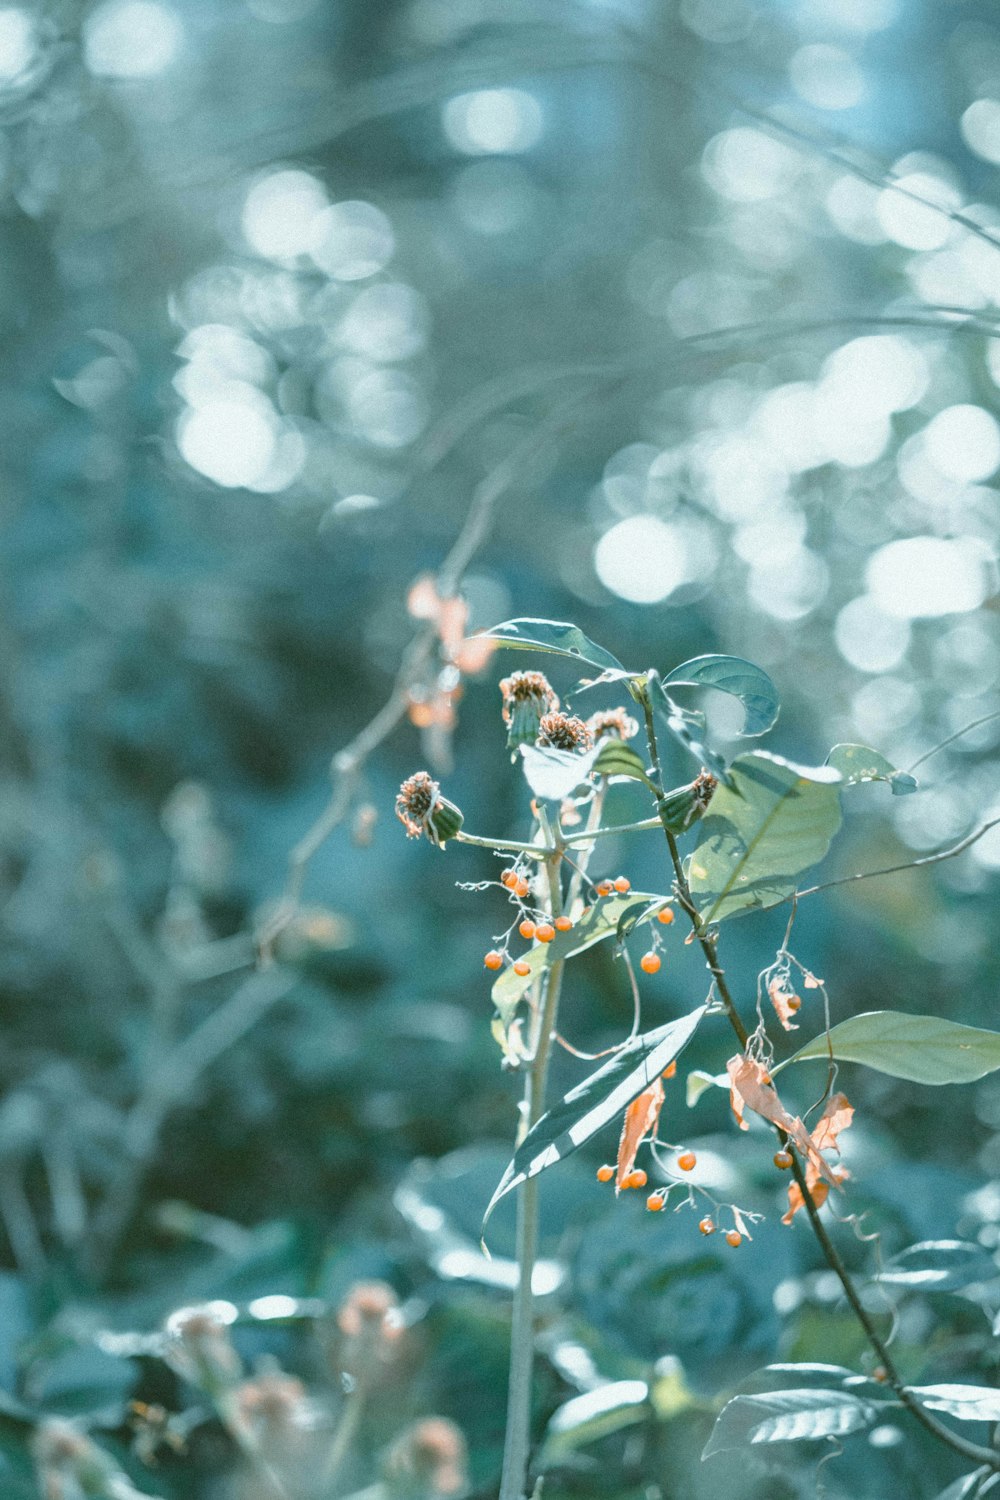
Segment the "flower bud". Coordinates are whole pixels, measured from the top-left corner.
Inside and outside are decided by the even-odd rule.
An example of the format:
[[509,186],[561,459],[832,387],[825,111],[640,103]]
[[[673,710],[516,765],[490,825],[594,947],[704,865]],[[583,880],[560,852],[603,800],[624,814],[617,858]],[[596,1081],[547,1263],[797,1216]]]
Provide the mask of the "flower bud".
[[666,792],[659,800],[658,806],[661,818],[672,833],[678,834],[683,832],[701,818],[717,785],[716,777],[703,770],[696,780],[685,786]]
[[385,1468],[387,1487],[391,1495],[411,1500],[453,1500],[468,1490],[468,1453],[464,1436],[454,1423],[442,1417],[430,1417],[417,1422],[399,1434],[386,1455]]
[[418,837],[422,834],[439,847],[458,833],[464,821],[463,814],[457,806],[441,795],[439,784],[425,771],[419,771],[402,783],[395,805],[396,815],[405,826],[408,837]]
[[230,1391],[242,1375],[240,1359],[231,1343],[228,1326],[230,1309],[234,1318],[235,1312],[228,1303],[210,1304],[179,1309],[168,1317],[165,1327],[168,1341],[164,1353],[165,1360],[176,1372],[215,1399]]
[[538,736],[541,720],[545,714],[558,709],[559,699],[542,673],[531,671],[514,673],[502,680],[499,685],[503,700],[502,709],[503,722],[508,726],[508,747],[514,751],[520,744],[534,744]]

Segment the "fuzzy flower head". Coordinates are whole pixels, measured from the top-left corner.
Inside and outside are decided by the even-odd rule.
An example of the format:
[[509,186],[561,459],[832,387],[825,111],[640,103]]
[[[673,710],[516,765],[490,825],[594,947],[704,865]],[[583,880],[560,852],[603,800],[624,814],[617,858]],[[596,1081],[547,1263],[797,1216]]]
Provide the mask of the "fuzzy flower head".
[[525,743],[532,744],[536,741],[542,716],[559,708],[559,699],[543,674],[536,671],[514,673],[500,681],[499,686],[502,696],[502,720],[508,728],[508,746],[512,750]]
[[455,836],[463,823],[463,815],[457,807],[441,795],[439,784],[424,770],[415,773],[402,784],[395,803],[396,814],[406,829],[407,837],[414,838],[424,835],[434,844],[440,847],[447,839]]
[[626,741],[635,737],[639,728],[638,722],[621,707],[609,710],[601,710],[592,715],[586,722],[586,726],[595,744],[605,738],[613,738]]
[[592,747],[591,733],[587,726],[580,718],[569,716],[555,710],[543,715],[538,727],[538,735],[536,743],[540,746],[554,748],[567,751],[586,751]]
[[419,1494],[423,1500],[450,1500],[465,1493],[468,1487],[468,1451],[464,1436],[454,1423],[443,1417],[429,1417],[416,1422],[397,1437],[386,1455],[386,1474],[392,1494]]

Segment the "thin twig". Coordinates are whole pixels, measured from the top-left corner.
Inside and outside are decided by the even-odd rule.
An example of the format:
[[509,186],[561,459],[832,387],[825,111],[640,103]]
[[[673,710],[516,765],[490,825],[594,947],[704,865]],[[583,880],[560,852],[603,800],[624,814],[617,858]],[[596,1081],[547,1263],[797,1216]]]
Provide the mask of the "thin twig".
[[928,866],[957,856],[973,845],[990,830],[1000,824],[1000,817],[989,821],[954,845],[944,850],[897,865],[835,878],[812,887],[797,891],[782,900],[796,901],[834,887],[859,881],[903,872]]

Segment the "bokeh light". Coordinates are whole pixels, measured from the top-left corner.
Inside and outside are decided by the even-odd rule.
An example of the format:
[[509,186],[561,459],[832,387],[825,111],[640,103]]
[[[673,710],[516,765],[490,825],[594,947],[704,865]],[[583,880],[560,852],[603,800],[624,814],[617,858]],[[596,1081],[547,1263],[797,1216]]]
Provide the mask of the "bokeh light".
[[609,591],[632,603],[653,604],[663,602],[691,576],[688,550],[682,531],[676,526],[668,524],[651,515],[641,515],[622,520],[605,532],[598,542],[594,554],[594,567],[600,581]]
[[35,21],[23,8],[2,8],[0,12],[0,89],[18,82],[28,71],[36,55],[38,43]]
[[365,279],[384,269],[395,252],[395,239],[389,218],[374,205],[361,201],[346,201],[327,206],[311,218],[308,240],[308,251],[313,261],[325,274],[339,281],[353,281]]
[[326,191],[317,178],[302,170],[285,170],[267,174],[248,190],[242,213],[242,231],[247,242],[258,255],[276,259],[292,259],[307,253],[313,241],[313,222],[328,203]]
[[874,552],[867,565],[866,578],[873,599],[883,613],[895,619],[931,618],[976,609],[987,597],[989,585],[982,545],[972,538],[949,539],[917,535],[892,541]]
[[457,150],[467,155],[517,153],[530,150],[541,138],[544,121],[541,106],[536,98],[522,89],[500,88],[463,93],[447,101],[442,112],[443,129],[450,144]]
[[123,79],[149,78],[162,73],[174,62],[182,46],[184,34],[181,20],[173,10],[155,0],[106,0],[87,17],[84,27],[84,58],[89,71],[98,76]]

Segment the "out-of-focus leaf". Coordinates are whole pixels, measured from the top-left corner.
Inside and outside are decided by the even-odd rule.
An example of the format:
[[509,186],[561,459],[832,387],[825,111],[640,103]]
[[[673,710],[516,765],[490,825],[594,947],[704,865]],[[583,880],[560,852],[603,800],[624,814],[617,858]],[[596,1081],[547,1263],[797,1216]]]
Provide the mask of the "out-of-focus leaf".
[[651,1412],[647,1382],[640,1380],[620,1380],[572,1398],[557,1409],[550,1420],[544,1438],[540,1462],[543,1467],[551,1467],[561,1462],[578,1448],[647,1419]]
[[908,1247],[883,1266],[877,1277],[881,1282],[915,1290],[938,1291],[959,1290],[969,1285],[996,1279],[1000,1274],[995,1258],[983,1247],[969,1242],[944,1240],[922,1242]]
[[776,904],[794,891],[797,875],[823,858],[842,820],[839,798],[840,774],[831,767],[805,768],[759,750],[738,757],[730,768],[731,786],[718,785],[700,822],[698,842],[690,860],[688,876],[703,927],[739,913]]
[[741,1395],[732,1399],[720,1413],[702,1456],[707,1458],[717,1453],[751,1444],[792,1441],[813,1441],[829,1437],[840,1437],[862,1430],[873,1422],[879,1414],[880,1406],[844,1391],[802,1388],[757,1395]]
[[607,777],[623,777],[636,780],[642,783],[655,793],[655,787],[647,774],[644,762],[635,750],[617,738],[607,738],[601,743],[593,768],[597,772]]
[[93,1345],[75,1345],[66,1348],[45,1363],[33,1385],[33,1396],[49,1411],[68,1416],[120,1413],[137,1380],[137,1369],[130,1360],[114,1356]]
[[619,1115],[673,1061],[693,1035],[706,1009],[701,1005],[687,1015],[631,1040],[607,1063],[574,1088],[529,1131],[511,1160],[485,1212],[484,1227],[497,1202],[516,1187],[567,1157]]
[[737,698],[743,705],[745,716],[742,734],[746,736],[758,736],[768,731],[776,721],[779,713],[779,699],[772,680],[761,668],[739,657],[713,654],[694,658],[675,668],[662,679],[663,685],[710,687]]
[[959,1384],[937,1384],[918,1387],[909,1387],[910,1393],[924,1406],[930,1409],[943,1412],[961,1420],[988,1422],[1000,1422],[1000,1389]]
[[560,802],[586,781],[600,753],[596,747],[583,754],[545,746],[521,745],[520,750],[525,778],[534,795],[544,800]]
[[482,634],[504,646],[514,649],[543,651],[584,662],[602,669],[625,673],[626,669],[612,654],[588,639],[575,624],[532,618],[517,618],[498,624]]
[[935,1016],[913,1015],[895,1011],[873,1011],[854,1016],[813,1039],[779,1067],[796,1062],[832,1056],[839,1061],[856,1062],[893,1077],[933,1086],[974,1081],[1000,1068],[1000,1033],[968,1026]]
[[694,1070],[687,1075],[686,1086],[686,1102],[688,1107],[692,1107],[707,1090],[713,1087],[729,1090],[730,1082],[728,1073],[713,1075],[700,1070]]
[[956,1480],[937,1496],[935,1500],[972,1500],[982,1494],[987,1493],[981,1489],[982,1481],[990,1474],[990,1470],[983,1467]]
[[852,743],[843,743],[833,746],[825,763],[840,772],[845,786],[872,781],[883,781],[889,783],[893,795],[904,795],[918,790],[918,782],[911,774],[896,769],[882,754],[866,746]]
[[509,965],[494,983],[491,993],[493,1001],[505,1026],[509,1025],[519,1001],[542,971],[554,961],[568,958],[618,933],[620,922],[630,914],[635,913],[634,927],[648,921],[663,904],[664,898],[648,893],[630,892],[596,899],[586,914],[581,916],[568,932],[557,932],[555,939],[547,945],[535,945],[524,957],[529,967],[528,975],[516,975]]

